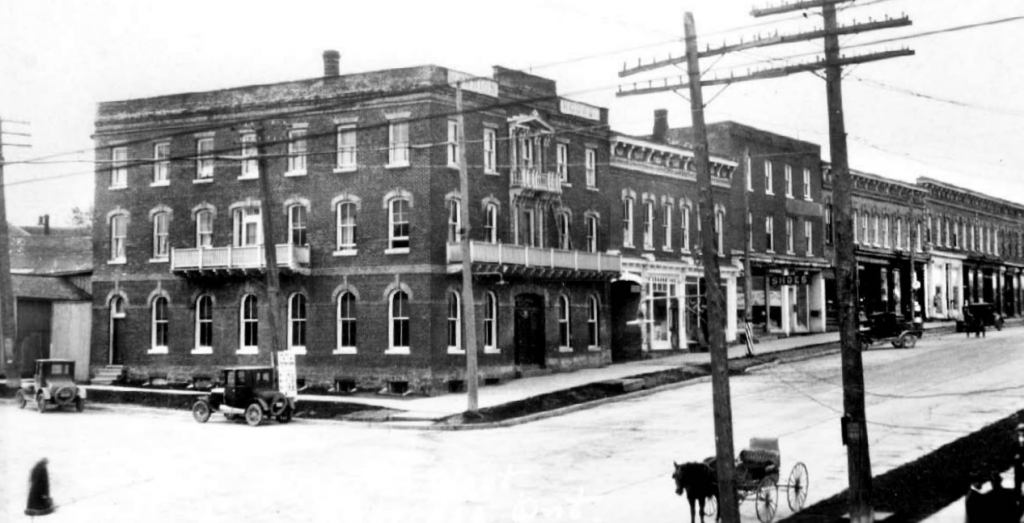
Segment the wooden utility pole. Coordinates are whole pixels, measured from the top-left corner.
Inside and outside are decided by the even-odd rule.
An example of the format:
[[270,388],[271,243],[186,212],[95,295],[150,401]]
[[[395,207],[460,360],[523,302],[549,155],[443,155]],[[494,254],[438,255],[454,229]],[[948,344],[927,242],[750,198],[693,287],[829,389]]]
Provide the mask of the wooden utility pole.
[[694,132],[694,155],[698,184],[700,208],[702,259],[706,288],[708,332],[712,365],[713,411],[715,429],[717,473],[719,479],[719,509],[725,523],[739,523],[739,516],[735,489],[733,484],[734,468],[731,398],[728,374],[728,355],[724,340],[724,312],[726,308],[721,290],[713,190],[709,161],[708,141],[706,132],[695,23],[692,13],[686,12],[684,19],[691,113]]
[[[752,282],[753,277],[751,268],[752,232],[752,225],[750,217],[749,192],[748,188],[752,186],[752,168],[749,150],[745,150],[744,159],[744,170],[743,191],[744,213],[743,219],[744,225],[744,283],[745,305],[744,310],[745,334],[750,337],[752,330],[748,327],[752,319],[752,297],[753,293]],[[748,340],[747,345],[748,349],[752,346],[753,340]]]
[[465,127],[463,104],[463,93],[461,81],[456,86],[457,133],[460,186],[460,209],[462,277],[462,294],[466,360],[466,386],[468,395],[467,414],[475,417],[478,413],[478,372],[475,312],[475,302],[473,290],[469,207],[470,203],[468,168],[466,156]]
[[267,320],[268,329],[271,334],[269,342],[271,365],[276,368],[277,360],[277,353],[282,347],[280,336],[279,327],[282,323],[280,319],[280,286],[276,252],[276,245],[273,240],[274,236],[273,219],[274,209],[266,158],[265,129],[260,129],[257,138],[257,153],[258,175],[260,191],[264,260],[266,268]]
[[3,150],[4,143],[3,136],[3,122],[0,118],[0,339],[2,343],[0,347],[0,358],[7,380],[18,380],[20,376],[20,367],[14,353],[14,301],[9,252],[9,238],[5,198],[4,173],[5,164]]

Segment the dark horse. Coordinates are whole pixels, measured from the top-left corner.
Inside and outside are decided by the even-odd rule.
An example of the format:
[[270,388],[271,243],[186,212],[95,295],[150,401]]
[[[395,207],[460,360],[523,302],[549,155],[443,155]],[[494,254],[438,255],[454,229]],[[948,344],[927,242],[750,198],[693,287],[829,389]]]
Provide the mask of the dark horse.
[[[717,475],[713,463],[703,462],[693,462],[678,464],[674,462],[674,471],[673,476],[676,486],[676,494],[681,496],[685,489],[689,503],[691,519],[691,523],[695,522],[695,500],[699,503],[701,523],[704,523],[705,500],[714,496],[717,506],[718,491]],[[720,515],[716,512],[716,520],[720,519]]]

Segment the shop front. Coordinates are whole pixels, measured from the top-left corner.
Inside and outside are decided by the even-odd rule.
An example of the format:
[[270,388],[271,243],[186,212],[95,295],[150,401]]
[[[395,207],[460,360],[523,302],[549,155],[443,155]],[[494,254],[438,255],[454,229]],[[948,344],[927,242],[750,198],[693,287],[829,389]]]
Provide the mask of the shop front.
[[[824,332],[826,327],[825,290],[822,268],[815,267],[783,266],[776,264],[754,264],[752,268],[752,287],[751,300],[752,324],[759,332],[785,334],[817,332]],[[742,306],[737,314],[743,316]]]
[[956,319],[961,317],[963,306],[969,298],[970,294],[967,289],[974,288],[969,283],[972,278],[964,262],[965,257],[952,253],[932,250],[931,257],[925,276],[925,294],[926,314],[928,318]]

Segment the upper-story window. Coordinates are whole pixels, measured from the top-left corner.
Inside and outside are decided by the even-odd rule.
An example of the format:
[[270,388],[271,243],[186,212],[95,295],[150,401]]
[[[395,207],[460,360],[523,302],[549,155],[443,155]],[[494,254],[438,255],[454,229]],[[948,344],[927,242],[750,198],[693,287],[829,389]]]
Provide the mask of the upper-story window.
[[153,180],[152,185],[156,186],[169,185],[170,157],[170,144],[167,142],[162,142],[154,145],[153,164]]
[[295,293],[289,301],[288,310],[288,319],[289,317],[288,330],[289,350],[299,354],[306,354],[307,314],[307,299],[305,295],[300,293]]
[[492,203],[487,203],[485,207],[485,221],[484,225],[485,241],[494,244],[498,243],[498,208],[496,204]]
[[623,218],[623,243],[625,247],[633,247],[633,238],[634,236],[633,227],[634,201],[631,197],[627,197],[622,200]]
[[895,221],[895,248],[900,249],[904,249],[908,242],[904,242],[904,237],[903,222],[902,217],[897,217]]
[[792,168],[790,164],[785,164],[784,169],[785,185],[786,197],[791,198],[794,196],[793,187],[793,181]]
[[341,171],[355,170],[357,167],[357,137],[355,125],[339,125],[336,130],[336,170]]
[[562,212],[557,215],[557,222],[556,224],[558,236],[558,248],[565,250],[569,250],[572,249],[571,235],[571,215],[566,212]]
[[663,206],[663,224],[664,244],[663,248],[666,250],[672,250],[672,203],[665,203]]
[[236,208],[233,213],[234,228],[233,241],[233,246],[238,247],[254,246],[263,244],[263,236],[261,216],[261,207],[251,206]]
[[744,172],[744,176],[746,185],[746,189],[749,193],[753,191],[752,169],[750,163],[749,156],[746,161],[746,169]]
[[648,200],[644,202],[643,227],[643,233],[644,249],[653,249],[654,245],[653,231],[654,215],[654,203]]
[[804,167],[803,171],[803,196],[805,200],[812,200],[811,186],[810,179],[810,170]]
[[347,201],[339,202],[336,208],[337,230],[337,251],[350,251],[356,249],[357,234],[357,212],[358,208],[355,202]]
[[196,179],[209,179],[213,177],[214,173],[214,159],[213,155],[214,139],[210,136],[196,140]]
[[156,212],[153,216],[153,259],[163,260],[169,258],[169,243],[168,239],[169,229],[169,213],[165,212]]
[[586,187],[591,188],[596,187],[596,151],[591,148],[587,148],[585,151]]
[[409,155],[409,122],[393,122],[389,124],[389,151],[388,166],[393,167],[408,166],[410,162]]
[[890,247],[890,216],[884,216],[882,223],[882,243],[883,247],[888,248]]
[[688,205],[681,207],[681,213],[680,220],[682,233],[681,238],[681,249],[684,251],[688,251],[691,245],[690,228],[691,216],[690,207]]
[[128,216],[125,214],[115,214],[110,219],[110,231],[111,245],[110,261],[119,262],[124,262],[126,259],[126,243]]
[[461,226],[461,220],[460,201],[456,199],[452,198],[447,201],[448,229],[447,241],[450,243],[455,242],[460,242],[462,237]]
[[724,211],[719,210],[715,212],[714,221],[714,228],[717,252],[721,255],[724,251]]
[[587,234],[587,247],[586,245],[587,252],[594,253],[598,252],[598,217],[594,215],[587,215],[585,218]]
[[496,158],[497,145],[496,130],[489,128],[484,128],[483,133],[484,171],[484,172],[490,174],[497,174],[497,156]]
[[766,249],[769,253],[774,251],[774,222],[773,217],[770,215],[765,218]]
[[259,166],[257,140],[257,135],[253,132],[249,132],[241,135],[240,139],[241,145],[241,156],[243,157],[240,176],[242,178],[257,178],[259,175]]
[[915,245],[915,249],[918,253],[922,251],[922,227],[920,221],[916,225]]
[[306,207],[300,204],[295,204],[288,207],[289,231],[289,243],[293,245],[303,246],[308,245],[307,228],[307,211]]
[[562,184],[565,184],[569,182],[568,175],[568,148],[567,144],[561,143],[556,143],[556,171]]
[[295,129],[288,132],[288,169],[285,175],[305,175],[307,167],[307,152],[306,129]]
[[449,167],[459,167],[459,153],[458,130],[458,122],[455,120],[448,120],[447,132],[448,136],[447,147],[447,162]]
[[869,216],[866,212],[860,216],[860,234],[861,242],[865,244],[871,243],[869,236]]
[[527,168],[532,168],[534,165],[534,138],[526,134],[520,141],[520,146],[522,167]]
[[209,210],[201,210],[196,213],[196,248],[207,248],[212,247],[213,229],[213,212]]
[[112,149],[111,158],[111,177],[110,188],[122,188],[127,187],[127,179],[128,169],[127,165],[128,159],[128,147],[116,147]]
[[788,254],[793,254],[795,250],[794,227],[794,218],[787,218],[785,223],[786,227],[786,249]]
[[813,256],[813,222],[809,220],[804,220],[804,233],[805,247],[804,251],[807,256]]
[[772,164],[770,160],[765,160],[764,164],[765,184],[765,194],[774,194],[773,189],[773,175]]
[[826,203],[824,213],[825,235],[824,239],[827,244],[831,245],[833,241],[833,232],[834,228],[833,221],[833,204],[830,202]]
[[410,245],[410,239],[409,235],[410,227],[410,210],[409,201],[403,198],[396,198],[389,203],[389,245],[391,249],[408,249]]

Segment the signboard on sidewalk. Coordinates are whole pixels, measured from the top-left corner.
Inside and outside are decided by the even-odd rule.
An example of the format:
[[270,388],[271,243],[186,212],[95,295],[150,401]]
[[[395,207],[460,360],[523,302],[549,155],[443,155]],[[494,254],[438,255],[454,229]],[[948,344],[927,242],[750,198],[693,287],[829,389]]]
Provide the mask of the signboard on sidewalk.
[[293,399],[297,398],[297,378],[295,356],[292,352],[285,351],[277,353],[277,362],[278,382],[279,390],[286,396]]

